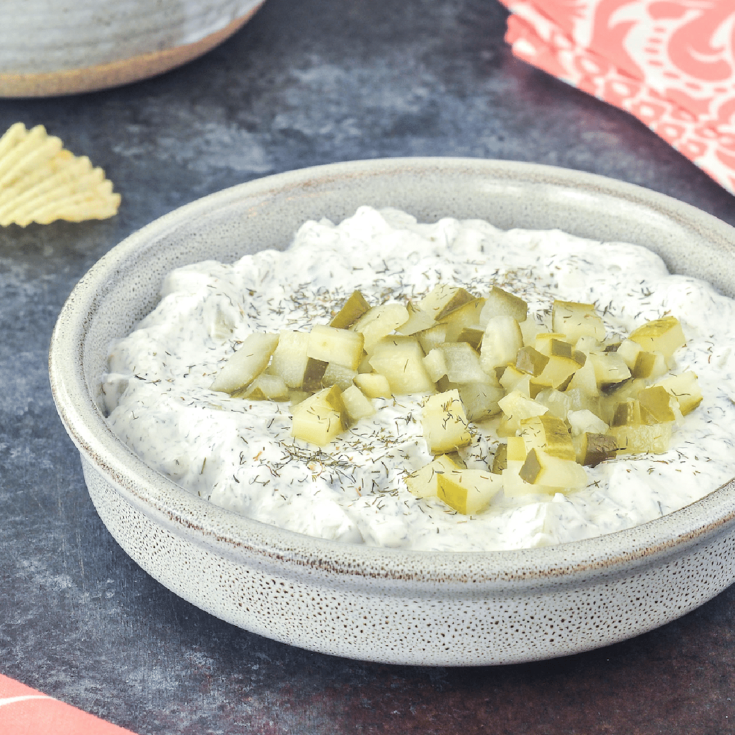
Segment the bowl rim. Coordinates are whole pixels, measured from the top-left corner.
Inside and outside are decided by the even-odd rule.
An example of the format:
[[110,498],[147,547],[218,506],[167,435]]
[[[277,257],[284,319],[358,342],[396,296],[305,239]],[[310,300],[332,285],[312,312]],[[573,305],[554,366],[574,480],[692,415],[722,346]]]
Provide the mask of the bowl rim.
[[497,551],[436,552],[367,546],[317,538],[272,526],[219,507],[189,493],[148,466],[113,434],[97,407],[84,375],[84,340],[107,285],[139,249],[189,221],[249,200],[254,206],[265,197],[329,182],[369,176],[445,171],[460,175],[465,171],[507,182],[556,186],[645,206],[735,252],[735,228],[692,206],[656,192],[599,175],[533,163],[466,158],[416,157],[332,163],[266,176],[216,192],[172,211],[128,236],[94,264],[75,287],[62,308],[52,334],[49,353],[49,371],[52,393],[60,418],[82,457],[132,505],[173,532],[240,563],[291,568],[293,574],[304,568],[354,584],[402,584],[405,580],[432,587],[438,583],[465,588],[468,581],[474,592],[577,583],[583,579],[644,568],[729,531],[735,523],[735,481],[731,481],[701,499],[677,511],[635,527],[586,540],[545,547]]

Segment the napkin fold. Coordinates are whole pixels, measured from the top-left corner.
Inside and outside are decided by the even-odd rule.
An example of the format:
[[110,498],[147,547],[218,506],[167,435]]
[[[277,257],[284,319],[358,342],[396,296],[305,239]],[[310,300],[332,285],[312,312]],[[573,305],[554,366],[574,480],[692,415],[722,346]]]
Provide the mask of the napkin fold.
[[109,723],[74,707],[52,698],[5,676],[0,674],[0,734],[5,735],[135,735],[130,731]]
[[698,166],[728,191],[735,194],[735,0],[500,0],[511,12],[506,36],[515,56],[592,95],[632,114]]

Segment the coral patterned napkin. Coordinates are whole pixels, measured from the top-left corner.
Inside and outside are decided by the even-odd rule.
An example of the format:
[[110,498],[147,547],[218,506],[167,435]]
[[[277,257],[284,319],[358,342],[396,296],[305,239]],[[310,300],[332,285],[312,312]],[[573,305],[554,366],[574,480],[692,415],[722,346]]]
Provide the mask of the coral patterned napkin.
[[135,735],[130,731],[106,722],[92,715],[43,694],[12,679],[0,674],[0,734],[5,735]]
[[501,0],[511,12],[506,38],[516,56],[582,90],[631,113],[698,166],[731,193],[735,193],[735,0]]

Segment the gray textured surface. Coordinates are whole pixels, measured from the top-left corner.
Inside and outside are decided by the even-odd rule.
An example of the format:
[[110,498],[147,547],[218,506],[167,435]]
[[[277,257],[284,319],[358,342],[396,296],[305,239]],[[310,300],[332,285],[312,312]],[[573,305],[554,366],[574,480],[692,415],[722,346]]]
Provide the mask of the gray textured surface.
[[735,199],[635,120],[513,59],[502,39],[506,12],[492,0],[344,3],[333,0],[271,1],[232,39],[202,59],[159,78],[120,89],[73,98],[0,101],[0,130],[17,121],[40,124],[106,169],[124,198],[121,213],[112,221],[0,229],[0,672],[141,733],[444,733],[734,733],[735,647],[732,588],[682,620],[626,643],[562,660],[494,669],[419,669],[363,664],[300,651],[232,628],[176,598],[129,561],[101,524],[84,489],[78,458],[55,414],[48,386],[45,355],[56,314],[77,280],[106,250],[152,219],[202,195],[265,174],[332,161],[400,155],[461,155],[533,161],[600,173],[669,194],[735,224]]

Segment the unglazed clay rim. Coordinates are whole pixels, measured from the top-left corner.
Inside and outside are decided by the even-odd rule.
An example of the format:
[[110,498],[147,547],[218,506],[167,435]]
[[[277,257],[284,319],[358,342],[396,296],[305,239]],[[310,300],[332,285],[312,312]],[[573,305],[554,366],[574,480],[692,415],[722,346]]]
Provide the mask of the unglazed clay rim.
[[265,0],[261,0],[255,7],[231,21],[224,27],[196,41],[140,54],[110,62],[90,65],[85,67],[33,73],[5,71],[0,73],[0,99],[43,97],[59,96],[92,92],[116,87],[151,78],[181,66],[202,56],[228,39],[247,23],[259,9]]
[[[238,560],[335,573],[357,585],[377,578],[415,587],[472,582],[472,594],[530,587],[539,594],[546,589],[624,570],[646,567],[686,551],[708,539],[731,530],[735,522],[735,482],[731,482],[685,508],[640,526],[587,540],[549,547],[507,551],[442,553],[354,545],[315,538],[270,526],[218,507],[192,495],[147,466],[112,433],[95,404],[84,375],[83,358],[85,333],[108,286],[140,249],[182,225],[249,200],[251,210],[257,209],[257,202],[293,191],[307,196],[309,190],[328,183],[349,188],[351,182],[411,173],[420,180],[422,173],[485,176],[495,184],[526,187],[542,184],[598,199],[601,206],[608,197],[651,209],[651,213],[674,221],[700,235],[716,249],[735,254],[735,230],[714,217],[671,198],[639,187],[591,174],[528,163],[446,158],[410,158],[337,163],[270,176],[212,194],[162,217],[131,236],[104,256],[81,280],[62,309],[50,345],[50,373],[52,392],[62,421],[81,454],[131,504],[172,533]],[[735,282],[732,267],[723,277]]]

